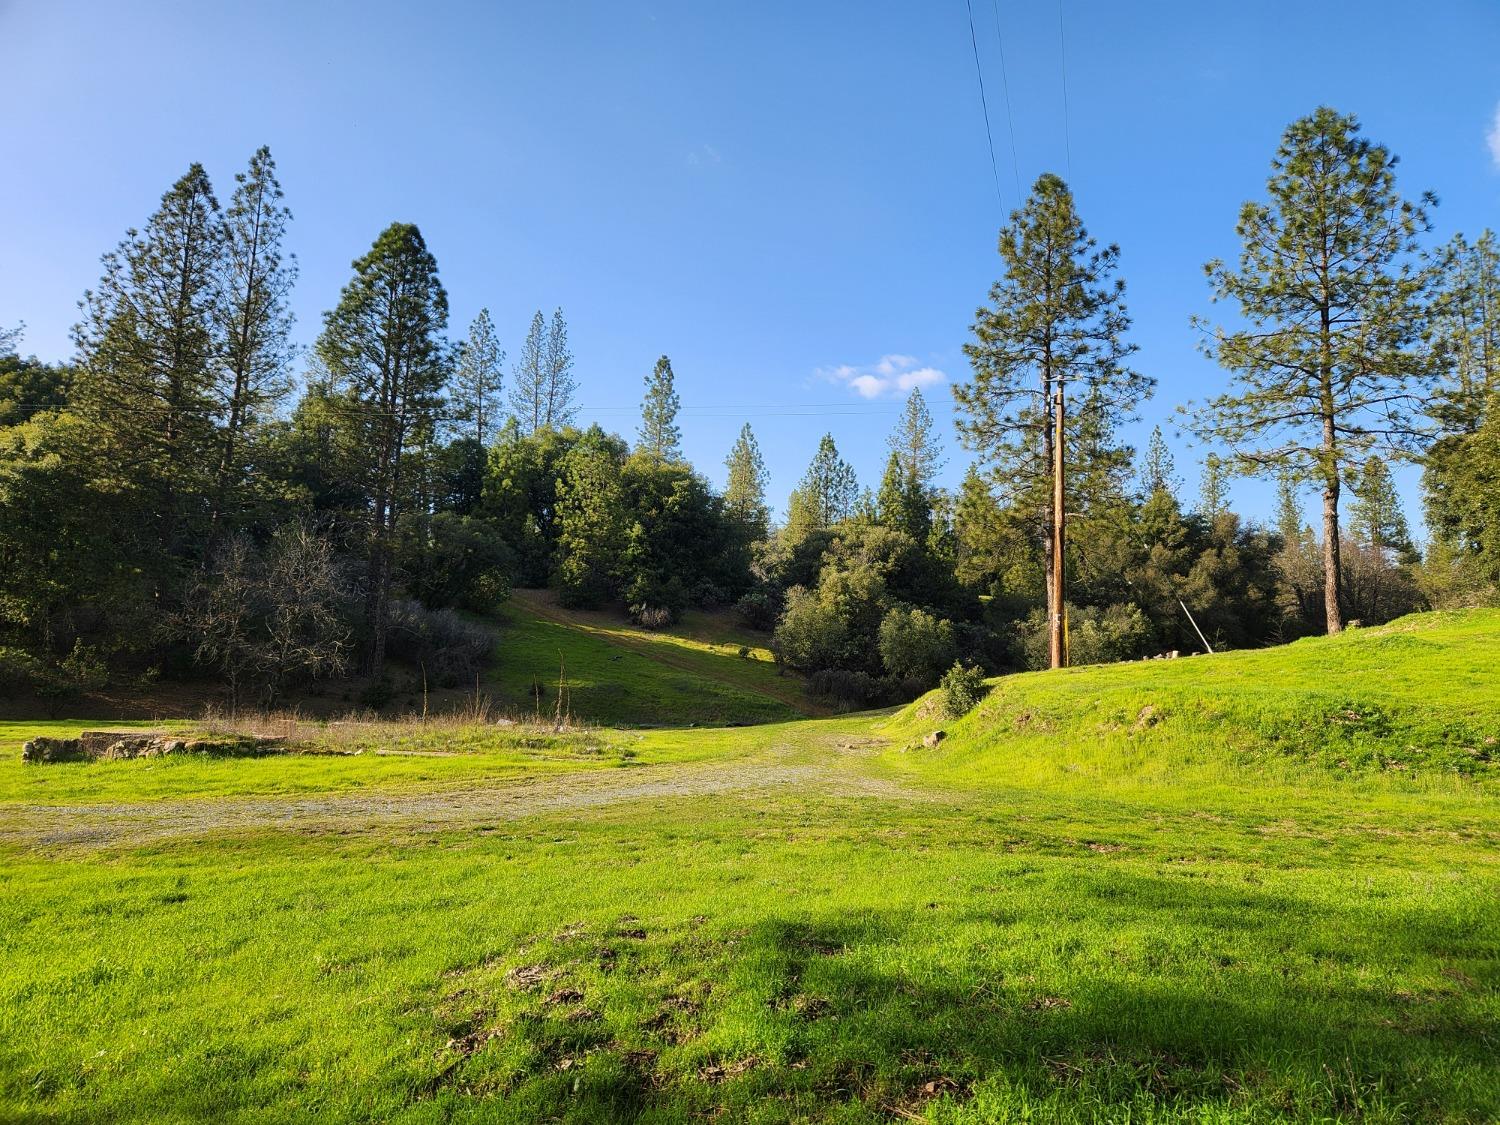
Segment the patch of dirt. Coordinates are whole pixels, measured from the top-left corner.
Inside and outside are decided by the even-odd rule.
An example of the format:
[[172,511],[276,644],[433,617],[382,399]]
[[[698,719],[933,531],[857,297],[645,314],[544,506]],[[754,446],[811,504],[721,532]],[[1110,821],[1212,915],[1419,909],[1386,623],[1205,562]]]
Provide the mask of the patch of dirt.
[[554,992],[547,997],[544,1002],[549,1005],[555,1005],[574,1004],[580,1002],[583,998],[583,993],[576,988],[563,988]]
[[536,964],[514,968],[505,974],[505,982],[510,988],[526,991],[534,989],[552,975],[552,971],[545,965]]
[[718,1084],[741,1075],[756,1067],[759,1062],[757,1056],[751,1055],[727,1064],[710,1064],[699,1069],[697,1076],[699,1080],[709,1084]]

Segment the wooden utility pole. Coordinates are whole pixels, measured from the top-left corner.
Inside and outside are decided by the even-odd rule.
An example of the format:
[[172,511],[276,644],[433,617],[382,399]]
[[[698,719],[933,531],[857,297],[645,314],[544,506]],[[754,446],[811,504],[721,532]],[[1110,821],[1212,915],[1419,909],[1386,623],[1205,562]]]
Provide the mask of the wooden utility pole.
[[1054,437],[1053,444],[1053,493],[1051,542],[1052,564],[1050,602],[1049,640],[1050,666],[1055,669],[1067,666],[1067,647],[1065,633],[1064,587],[1065,502],[1064,409],[1064,394],[1060,383],[1054,395],[1053,410]]

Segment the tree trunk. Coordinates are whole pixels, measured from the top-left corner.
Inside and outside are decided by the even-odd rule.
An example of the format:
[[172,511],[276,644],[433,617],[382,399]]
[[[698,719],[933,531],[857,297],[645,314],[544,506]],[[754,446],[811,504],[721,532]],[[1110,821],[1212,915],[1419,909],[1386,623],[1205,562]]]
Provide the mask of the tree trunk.
[[1324,598],[1327,633],[1334,634],[1341,632],[1343,628],[1341,605],[1341,560],[1338,506],[1340,491],[1340,484],[1336,469],[1326,474],[1323,495],[1323,539]]
[[1054,424],[1053,451],[1053,492],[1051,540],[1049,646],[1050,666],[1055,669],[1066,665],[1064,559],[1065,555],[1064,399],[1063,390],[1059,384],[1053,404]]

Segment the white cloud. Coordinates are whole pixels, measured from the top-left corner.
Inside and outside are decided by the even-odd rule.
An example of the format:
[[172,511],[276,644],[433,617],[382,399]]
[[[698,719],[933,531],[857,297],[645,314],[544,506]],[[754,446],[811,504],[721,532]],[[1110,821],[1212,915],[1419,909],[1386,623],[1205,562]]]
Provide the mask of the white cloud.
[[818,370],[818,376],[830,382],[848,387],[866,400],[905,394],[916,387],[925,387],[947,381],[946,373],[936,368],[922,365],[916,357],[900,354],[888,354],[872,365],[842,365]]
[[1497,104],[1493,121],[1489,130],[1486,135],[1487,144],[1496,168],[1500,170],[1500,104]]

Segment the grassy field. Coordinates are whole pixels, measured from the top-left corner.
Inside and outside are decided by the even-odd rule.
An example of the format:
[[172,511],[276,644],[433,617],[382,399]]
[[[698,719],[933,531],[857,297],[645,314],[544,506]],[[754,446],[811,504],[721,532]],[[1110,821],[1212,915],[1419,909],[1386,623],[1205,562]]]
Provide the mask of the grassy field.
[[[1413,617],[1390,627],[1268,651],[1006,678],[968,719],[942,721],[930,698],[903,712],[732,729],[539,732],[396,729],[352,755],[26,767],[14,763],[19,725],[0,734],[0,1118],[19,1120],[641,1121],[1234,1122],[1492,1122],[1500,1118],[1500,613]],[[941,725],[949,737],[927,750],[920,737]]]
[[[553,714],[561,670],[569,711],[591,722],[617,726],[699,725],[704,726],[767,722],[822,713],[803,691],[800,677],[779,676],[763,641],[736,631],[721,618],[697,612],[666,633],[634,628],[613,613],[563,610],[548,592],[520,590],[506,603],[498,663],[489,683],[501,705],[516,712]],[[741,644],[749,650],[745,659],[737,655]],[[534,689],[540,684],[543,694],[538,704]]]

